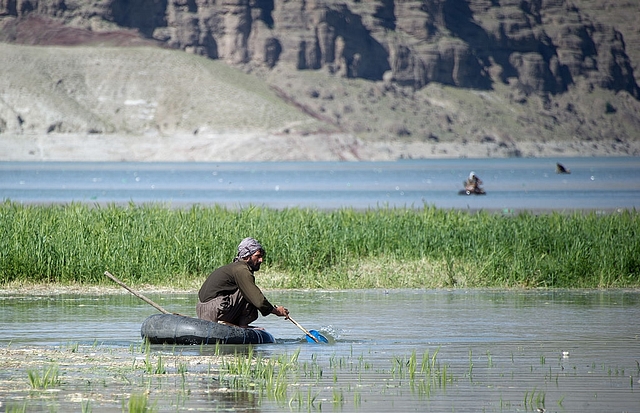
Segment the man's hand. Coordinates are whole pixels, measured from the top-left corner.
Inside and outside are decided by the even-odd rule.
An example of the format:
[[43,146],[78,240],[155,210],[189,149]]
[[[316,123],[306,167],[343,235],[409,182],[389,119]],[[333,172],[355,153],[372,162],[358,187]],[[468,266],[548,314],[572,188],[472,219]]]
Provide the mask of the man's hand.
[[274,306],[273,311],[272,309],[272,314],[274,314],[281,317],[287,317],[289,313],[288,309],[287,309],[282,306]]

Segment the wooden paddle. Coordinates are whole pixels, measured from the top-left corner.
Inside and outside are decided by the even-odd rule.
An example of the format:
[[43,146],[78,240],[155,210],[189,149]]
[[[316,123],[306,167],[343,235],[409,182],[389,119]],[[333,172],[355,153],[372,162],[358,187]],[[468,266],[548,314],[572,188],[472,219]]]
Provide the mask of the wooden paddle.
[[121,281],[107,271],[105,271],[105,275],[137,297],[141,299],[155,308],[161,312],[165,314],[169,314],[182,315],[177,313],[172,313],[166,310],[145,296],[140,293],[138,293],[133,290]]
[[289,316],[286,317],[292,322],[300,329],[309,337],[316,343],[320,343],[319,342],[318,338],[313,335],[301,325],[292,318]]

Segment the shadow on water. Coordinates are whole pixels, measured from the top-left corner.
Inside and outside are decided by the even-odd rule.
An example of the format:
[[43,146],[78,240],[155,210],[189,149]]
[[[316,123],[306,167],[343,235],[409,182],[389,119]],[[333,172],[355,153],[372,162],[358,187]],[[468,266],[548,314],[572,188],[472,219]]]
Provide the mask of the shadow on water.
[[[29,405],[49,410],[81,410],[78,400],[91,400],[92,411],[116,411],[131,393],[145,393],[159,411],[216,410],[249,411],[316,410],[349,412],[374,410],[475,412],[480,411],[638,411],[640,367],[637,351],[639,347],[640,291],[588,291],[366,290],[358,291],[294,291],[270,292],[270,297],[288,307],[298,322],[331,337],[331,344],[310,344],[295,325],[278,317],[259,318],[258,323],[274,335],[278,343],[252,346],[145,346],[139,335],[140,322],[156,311],[131,295],[92,296],[0,296],[0,323],[3,333],[0,350],[14,361],[4,359],[0,382],[5,403],[20,404],[30,392]],[[62,379],[55,392],[40,392],[37,397],[25,386],[28,370],[49,365],[57,360]],[[174,311],[186,314],[194,313],[193,297],[187,294],[149,295],[151,299]],[[87,370],[97,359],[107,364]]]

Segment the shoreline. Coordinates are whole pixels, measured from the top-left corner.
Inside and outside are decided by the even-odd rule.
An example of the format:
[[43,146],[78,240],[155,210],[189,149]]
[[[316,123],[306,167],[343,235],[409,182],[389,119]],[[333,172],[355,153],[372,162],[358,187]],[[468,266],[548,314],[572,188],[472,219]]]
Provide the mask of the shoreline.
[[[96,296],[105,295],[134,295],[122,288],[100,285],[80,285],[30,284],[22,283],[18,285],[6,285],[0,286],[0,297],[28,295],[37,296],[84,295]],[[640,291],[640,287],[584,288],[549,288],[497,287],[486,287],[456,288],[448,287],[446,288],[428,288],[423,290],[433,290],[452,291],[456,290],[465,291],[573,291],[595,292],[602,291],[624,291],[636,293]],[[146,285],[141,287],[135,286],[131,287],[138,293],[147,294],[192,294],[196,300],[198,287],[194,288],[180,288]],[[263,291],[273,292],[278,291],[310,291],[306,289],[273,289],[263,288]],[[317,291],[342,291],[344,290],[318,289]],[[398,290],[422,290],[413,288],[402,288]],[[377,290],[390,290],[387,288],[378,288]],[[377,289],[364,289],[368,291]],[[357,291],[363,289],[353,289]]]
[[[45,296],[74,295],[90,295],[94,296],[107,295],[134,295],[122,287],[103,285],[84,285],[78,284],[68,285],[58,284],[54,283],[50,284],[37,283],[33,284],[22,282],[15,282],[4,285],[0,285],[0,296],[19,295],[36,295]],[[148,294],[192,294],[196,297],[199,286],[191,288],[179,287],[171,287],[147,285],[141,286],[131,286],[137,293]]]
[[152,133],[147,136],[92,134],[44,134],[0,136],[0,161],[25,162],[32,161],[41,162],[217,162],[352,161],[392,161],[412,159],[506,158],[627,157],[640,156],[640,140],[622,145],[614,140],[597,142],[576,141],[538,142],[511,142],[507,144],[496,142],[429,142],[413,140],[366,141],[350,135],[323,133],[303,135],[276,133],[242,132],[212,134],[176,134],[170,137]]

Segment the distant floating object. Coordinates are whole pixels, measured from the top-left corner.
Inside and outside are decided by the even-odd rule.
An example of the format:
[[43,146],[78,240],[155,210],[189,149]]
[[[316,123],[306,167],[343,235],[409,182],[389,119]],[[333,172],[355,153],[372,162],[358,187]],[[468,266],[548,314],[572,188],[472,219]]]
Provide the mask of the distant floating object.
[[485,191],[479,186],[484,182],[474,173],[476,172],[471,171],[468,178],[463,182],[465,189],[459,191],[459,195],[486,195]]
[[570,169],[566,168],[566,167],[559,163],[556,163],[556,173],[561,174],[569,174],[571,173]]

